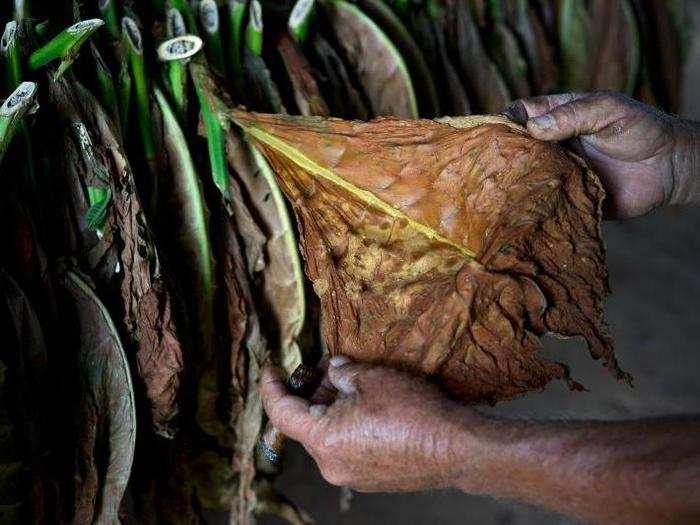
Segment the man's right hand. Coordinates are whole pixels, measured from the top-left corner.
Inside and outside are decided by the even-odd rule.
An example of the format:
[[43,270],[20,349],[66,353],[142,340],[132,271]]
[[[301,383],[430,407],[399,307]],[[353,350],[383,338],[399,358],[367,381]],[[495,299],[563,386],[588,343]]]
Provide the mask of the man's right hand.
[[602,179],[608,193],[606,204],[606,215],[612,218],[629,218],[643,215],[656,208],[666,205],[700,203],[700,128],[694,123],[670,116],[618,93],[608,92],[597,92],[588,94],[563,94],[516,100],[503,112],[513,120],[527,126],[528,131],[536,138],[548,141],[569,141],[569,145],[586,160]]

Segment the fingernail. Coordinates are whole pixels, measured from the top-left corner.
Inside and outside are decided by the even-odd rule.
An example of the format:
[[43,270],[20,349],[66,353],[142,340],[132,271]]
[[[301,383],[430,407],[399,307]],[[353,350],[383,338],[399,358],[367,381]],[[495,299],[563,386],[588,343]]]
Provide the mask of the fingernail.
[[314,416],[321,416],[325,414],[327,410],[328,406],[320,404],[314,404],[316,405],[311,405],[309,408],[309,413]]
[[555,123],[554,118],[550,115],[546,114],[529,120],[528,123],[531,126],[537,129],[542,131],[547,130],[553,127]]
[[512,103],[503,110],[503,114],[510,119],[516,122],[524,125],[528,118],[527,111],[524,106],[522,102],[517,101]]
[[351,360],[345,356],[341,355],[337,356],[335,356],[331,358],[330,358],[329,362],[330,366],[336,367],[340,367],[352,361]]

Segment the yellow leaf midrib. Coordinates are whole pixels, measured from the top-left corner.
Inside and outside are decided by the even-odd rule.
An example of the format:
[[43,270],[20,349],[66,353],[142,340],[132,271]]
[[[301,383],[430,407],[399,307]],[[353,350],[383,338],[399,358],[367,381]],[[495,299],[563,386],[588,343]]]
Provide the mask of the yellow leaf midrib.
[[366,203],[376,208],[397,220],[405,220],[408,226],[421,233],[430,239],[447,245],[459,251],[462,255],[471,260],[475,259],[476,254],[470,250],[441,234],[434,229],[412,218],[396,207],[383,200],[370,191],[360,188],[335,174],[330,170],[318,164],[298,150],[279,138],[259,128],[236,120],[239,125],[250,135],[257,140],[276,150],[306,171],[324,179],[342,188]]

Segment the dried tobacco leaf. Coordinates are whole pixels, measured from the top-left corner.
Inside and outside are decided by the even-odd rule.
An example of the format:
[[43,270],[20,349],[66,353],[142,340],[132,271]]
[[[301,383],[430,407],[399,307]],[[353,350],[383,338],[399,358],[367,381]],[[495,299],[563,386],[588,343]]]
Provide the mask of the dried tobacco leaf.
[[[500,7],[493,7],[492,23],[487,32],[488,36],[488,46],[492,56],[502,75],[512,95],[516,98],[526,98],[530,96],[530,87],[528,81],[528,65],[523,55],[519,44],[514,34],[504,21]],[[496,6],[496,1],[491,3]]]
[[76,81],[66,93],[67,97],[56,97],[54,102],[67,120],[83,123],[90,134],[94,159],[107,175],[112,196],[110,221],[119,237],[121,275],[120,290],[125,325],[128,338],[127,346],[134,351],[138,374],[145,387],[153,425],[156,432],[164,436],[172,436],[175,431],[175,418],[178,412],[177,398],[183,367],[183,350],[180,342],[181,334],[174,315],[172,287],[166,280],[157,249],[138,196],[133,174],[113,125],[105,112],[91,93]]
[[73,404],[73,476],[67,481],[69,494],[73,495],[72,508],[67,510],[72,521],[79,523],[117,523],[120,506],[130,475],[134,454],[136,431],[136,417],[134,397],[129,368],[117,331],[107,311],[83,279],[72,271],[68,271],[63,280],[66,296],[66,305],[62,312],[68,326],[76,327],[68,346],[73,352],[66,358],[73,361],[70,387]]
[[333,115],[345,118],[353,118],[365,120],[370,116],[366,105],[351,79],[344,62],[328,41],[319,34],[315,34],[311,44],[316,67],[321,73],[319,80],[326,101]]
[[418,118],[418,107],[412,81],[404,60],[394,45],[376,24],[356,6],[343,0],[328,0],[322,4],[339,43],[352,66],[370,102],[374,115],[390,115],[406,118]]
[[266,247],[266,265],[262,272],[264,305],[271,315],[276,329],[276,344],[272,345],[274,358],[290,373],[301,363],[301,352],[297,341],[304,325],[306,306],[305,302],[304,279],[293,229],[283,196],[273,175],[266,161],[255,148],[252,148],[232,130],[226,136],[226,146],[229,163],[249,195],[250,201],[264,229],[267,238]]
[[558,0],[557,8],[558,12],[557,22],[558,40],[559,51],[562,71],[561,76],[561,86],[566,91],[585,91],[589,84],[590,69],[589,69],[591,48],[595,44],[592,40],[591,29],[594,24],[584,2],[577,0]]
[[211,352],[214,333],[213,309],[214,293],[214,263],[209,235],[208,210],[203,195],[200,181],[185,137],[175,115],[162,92],[156,88],[154,92],[162,124],[158,136],[166,154],[169,178],[162,177],[162,187],[160,192],[161,206],[161,213],[168,218],[167,223],[160,224],[162,235],[170,239],[173,265],[179,265],[179,280],[187,294],[187,302],[192,308],[190,318],[195,327],[193,331],[197,336],[199,351],[206,356]]
[[547,39],[545,30],[537,15],[535,9],[528,0],[517,0],[513,2],[504,2],[503,6],[506,11],[505,17],[509,26],[517,37],[528,62],[531,83],[534,93],[541,95],[555,92],[557,85],[557,72],[553,49]]
[[441,115],[439,95],[431,71],[421,50],[411,34],[399,18],[383,0],[361,0],[357,3],[367,15],[377,24],[396,47],[406,62],[416,94],[421,115],[429,118],[436,117]]
[[637,21],[633,8],[627,0],[593,0],[590,10],[592,19],[606,22],[592,25],[592,41],[596,47],[591,57],[590,76],[590,90],[609,90],[622,91],[631,96],[637,84],[641,57],[641,44]]
[[3,343],[0,349],[0,520],[9,523],[31,522],[36,523],[43,522],[47,515],[44,499],[46,492],[45,485],[49,483],[41,463],[46,452],[42,437],[42,429],[48,409],[47,364],[47,353],[43,333],[36,314],[27,297],[13,278],[0,268],[0,331],[3,335]]
[[310,65],[299,46],[288,34],[284,33],[280,38],[277,48],[294,91],[294,99],[301,115],[308,116],[330,116],[330,111],[322,96],[321,92]]
[[593,357],[604,358],[606,366],[620,378],[630,378],[618,368],[602,317],[602,301],[608,293],[607,274],[599,228],[604,193],[595,175],[557,145],[532,140],[523,129],[498,116],[424,121],[378,120],[367,123],[255,114],[234,110],[231,117],[265,154],[297,214],[307,271],[322,302],[325,339],[332,354],[347,354],[363,361],[388,364],[438,379],[453,395],[470,402],[493,402],[544,386],[552,378],[569,378],[566,366],[538,357],[539,335],[584,336]]
[[469,8],[468,0],[450,0],[448,11],[448,37],[450,41],[450,46],[454,51],[465,83],[472,94],[472,101],[476,110],[486,113],[500,113],[509,102],[511,98],[507,87],[500,73],[488,55],[480,37],[477,26]]

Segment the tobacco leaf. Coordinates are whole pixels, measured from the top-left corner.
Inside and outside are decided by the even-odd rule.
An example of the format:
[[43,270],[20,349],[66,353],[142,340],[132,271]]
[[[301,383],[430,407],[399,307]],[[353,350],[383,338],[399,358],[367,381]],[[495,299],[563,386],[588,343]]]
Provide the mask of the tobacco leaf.
[[376,24],[356,6],[342,0],[328,0],[322,4],[339,43],[353,68],[370,102],[374,115],[392,115],[404,118],[416,118],[418,114],[417,102],[411,78],[403,58],[394,45]]
[[276,113],[286,113],[277,87],[272,78],[270,71],[262,57],[245,48],[244,51],[244,69],[246,84],[246,100],[249,105],[262,111],[268,111]]
[[275,179],[263,157],[253,148],[238,136],[235,130],[230,130],[226,135],[226,148],[229,164],[245,189],[266,236],[266,265],[262,272],[264,307],[271,315],[275,327],[270,332],[276,343],[271,345],[275,357],[284,368],[291,373],[301,361],[301,353],[297,341],[304,325],[306,306],[305,302],[304,279],[293,229],[286,204]]
[[591,58],[590,73],[590,90],[612,90],[625,92],[629,95],[633,94],[638,81],[641,56],[641,45],[636,16],[630,3],[626,0],[593,0],[590,10],[592,19],[606,22],[593,25],[592,41],[595,45],[595,50]]
[[457,71],[448,55],[446,39],[446,17],[442,11],[430,20],[440,67],[442,72],[449,101],[447,106],[450,110],[452,115],[468,115],[472,113],[471,105],[464,87]]
[[308,116],[330,116],[330,111],[323,97],[310,65],[299,46],[287,33],[282,33],[277,48],[292,86],[294,94],[294,99],[301,115]]
[[154,120],[159,123],[157,136],[163,147],[159,149],[165,153],[167,170],[161,174],[160,205],[160,215],[165,218],[160,226],[161,237],[169,239],[170,257],[174,268],[178,267],[179,279],[190,308],[190,320],[197,338],[198,350],[207,357],[212,350],[214,331],[213,323],[214,279],[214,264],[209,233],[209,214],[203,195],[200,180],[185,137],[175,115],[161,91],[156,88],[157,111],[154,111]]
[[555,92],[557,85],[557,70],[554,55],[554,51],[547,39],[545,30],[533,6],[526,0],[517,0],[513,2],[506,2],[502,4],[506,10],[506,19],[509,26],[517,37],[523,52],[527,59],[530,73],[529,77],[534,93],[541,95]]
[[501,20],[494,20],[488,31],[488,45],[495,63],[499,69],[512,95],[516,98],[526,98],[530,96],[530,87],[528,81],[528,65],[522,53],[516,37],[507,25]]
[[117,331],[107,311],[84,280],[75,272],[67,271],[62,282],[66,295],[65,308],[62,312],[66,323],[75,330],[66,348],[72,350],[65,358],[72,361],[70,389],[73,405],[72,476],[68,481],[66,495],[72,495],[71,507],[64,510],[75,523],[118,523],[118,512],[129,478],[133,461],[136,435],[136,419],[134,397],[129,368]]
[[591,354],[620,378],[629,379],[618,367],[602,316],[602,301],[609,292],[602,241],[599,230],[604,193],[596,176],[559,146],[534,140],[521,128],[500,117],[478,117],[432,121],[377,120],[367,123],[255,114],[234,110],[230,116],[265,154],[295,210],[301,234],[307,272],[322,303],[324,337],[332,354],[347,354],[361,361],[387,364],[438,379],[452,395],[469,402],[496,402],[545,385],[552,378],[569,378],[566,366],[538,357],[539,337],[550,332],[562,336],[584,336]]
[[154,431],[169,438],[176,430],[175,421],[178,411],[177,395],[184,367],[181,329],[178,328],[173,307],[172,285],[166,280],[166,272],[161,263],[159,253],[138,196],[133,174],[112,122],[92,94],[76,81],[69,91],[71,98],[56,99],[55,103],[66,118],[84,123],[89,130],[95,156],[108,175],[112,198],[110,221],[113,233],[119,237],[121,275],[119,304],[123,315],[128,348],[135,359],[137,372],[145,388]]
[[590,81],[590,74],[591,48],[596,44],[592,39],[591,31],[594,24],[584,2],[577,0],[558,0],[557,9],[557,25],[559,56],[561,64],[561,86],[564,91],[584,91],[588,88]]
[[318,33],[313,36],[311,46],[316,69],[320,72],[319,83],[324,94],[324,99],[329,105],[332,115],[347,118],[353,118],[363,120],[369,119],[369,111],[360,93],[356,88],[342,59],[328,41]]
[[421,115],[430,118],[441,115],[440,102],[437,88],[434,81],[432,73],[420,48],[411,34],[398,16],[381,0],[361,0],[357,3],[367,15],[377,24],[396,47],[406,63],[416,94]]
[[43,332],[36,314],[27,297],[13,278],[0,268],[0,331],[3,335],[3,344],[0,351],[0,436],[0,518],[6,522],[42,522],[47,514],[44,499],[47,492],[45,486],[50,482],[41,463],[48,447],[43,441],[43,425],[49,404],[47,400],[47,352]]
[[451,0],[448,9],[447,33],[449,41],[467,88],[472,94],[472,102],[475,110],[486,113],[500,113],[506,106],[511,98],[507,87],[500,73],[484,48],[477,26],[469,8],[468,0]]
[[65,126],[62,140],[57,146],[56,155],[60,164],[59,177],[55,184],[65,204],[65,221],[57,221],[63,230],[63,235],[58,238],[66,240],[60,254],[74,256],[80,261],[82,269],[98,282],[102,292],[118,284],[119,248],[114,233],[115,227],[109,204],[111,197],[104,211],[105,217],[102,227],[98,229],[92,228],[88,220],[91,207],[89,195],[91,187],[111,192],[108,169],[93,139],[99,143],[97,132],[91,120],[85,119],[79,90],[75,88],[75,83],[64,77],[50,84],[50,97],[65,122]]

